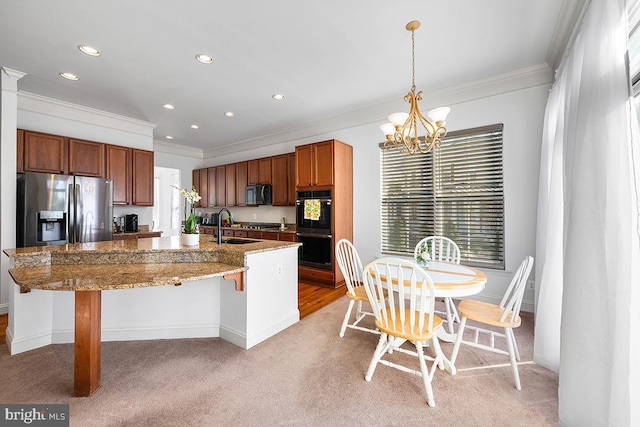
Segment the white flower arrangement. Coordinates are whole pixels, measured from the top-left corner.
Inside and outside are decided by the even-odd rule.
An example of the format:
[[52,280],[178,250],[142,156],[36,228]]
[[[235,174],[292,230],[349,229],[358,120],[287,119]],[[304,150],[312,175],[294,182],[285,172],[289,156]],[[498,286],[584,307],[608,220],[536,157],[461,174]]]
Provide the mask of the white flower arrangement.
[[189,191],[173,186],[171,186],[179,190],[184,197],[187,202],[191,205],[190,210],[190,215],[185,219],[184,233],[189,234],[199,234],[198,225],[198,221],[199,217],[195,212],[195,205],[201,198],[194,187]]
[[428,261],[432,260],[431,259],[430,251],[428,245],[423,245],[419,250],[418,254],[418,258],[417,260],[419,265],[428,266]]

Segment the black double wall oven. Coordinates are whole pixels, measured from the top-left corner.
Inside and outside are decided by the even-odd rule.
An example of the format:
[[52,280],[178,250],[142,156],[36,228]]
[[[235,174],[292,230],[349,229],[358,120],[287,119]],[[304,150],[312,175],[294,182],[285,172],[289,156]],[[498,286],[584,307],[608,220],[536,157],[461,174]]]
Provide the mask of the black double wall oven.
[[334,245],[332,231],[332,198],[331,189],[326,190],[304,191],[297,191],[296,212],[297,238],[302,245],[299,250],[299,265],[331,270],[333,269],[333,257]]

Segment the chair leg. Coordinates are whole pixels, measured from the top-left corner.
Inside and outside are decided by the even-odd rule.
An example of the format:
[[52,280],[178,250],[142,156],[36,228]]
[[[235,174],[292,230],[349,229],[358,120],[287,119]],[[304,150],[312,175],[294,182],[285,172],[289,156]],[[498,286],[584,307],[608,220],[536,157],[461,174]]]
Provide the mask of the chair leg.
[[512,336],[510,332],[510,328],[505,328],[505,333],[509,354],[516,387],[519,390],[521,390],[521,386],[520,381],[516,359],[514,349],[514,344]]
[[356,319],[360,319],[362,315],[362,301],[360,300],[359,299],[356,305]]
[[365,381],[371,381],[373,375],[377,365],[380,360],[385,349],[384,348],[387,343],[387,334],[382,332],[380,338],[375,350],[365,377]]
[[444,300],[446,311],[447,323],[447,327],[450,334],[454,334],[454,330],[453,325],[454,316],[452,314],[451,307],[452,303],[450,298],[445,298]]
[[435,403],[433,395],[433,391],[431,383],[431,377],[428,370],[425,359],[424,354],[422,343],[421,341],[416,341],[415,344],[416,350],[418,354],[418,358],[420,363],[420,367],[425,388],[427,396],[427,402],[430,407],[435,407]]
[[457,337],[455,342],[450,360],[451,364],[455,366],[455,363],[459,349],[462,339],[466,322],[466,317],[462,316],[460,324],[458,328]]
[[447,298],[448,302],[449,301],[454,322],[460,323],[460,318],[457,309],[453,300],[453,298]]
[[348,322],[350,318],[351,312],[353,308],[355,301],[356,300],[351,299],[346,313],[340,330],[339,335],[341,338],[344,337]]
[[509,329],[509,330],[511,334],[512,340],[513,343],[515,356],[517,361],[521,361],[520,357],[517,344],[515,337],[514,332],[512,328]]

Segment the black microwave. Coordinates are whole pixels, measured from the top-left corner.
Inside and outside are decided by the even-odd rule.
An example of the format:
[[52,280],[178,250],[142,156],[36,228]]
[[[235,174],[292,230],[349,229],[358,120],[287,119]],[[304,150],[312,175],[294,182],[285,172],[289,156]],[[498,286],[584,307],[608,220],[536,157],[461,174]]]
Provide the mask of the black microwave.
[[251,185],[247,186],[245,191],[246,203],[248,205],[272,205],[272,186],[269,184],[258,184],[256,185]]

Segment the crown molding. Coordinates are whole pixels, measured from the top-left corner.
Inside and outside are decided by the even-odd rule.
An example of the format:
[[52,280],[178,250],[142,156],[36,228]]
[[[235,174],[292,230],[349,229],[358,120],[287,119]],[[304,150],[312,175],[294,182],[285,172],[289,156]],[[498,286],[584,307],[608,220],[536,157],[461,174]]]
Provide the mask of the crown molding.
[[19,80],[26,75],[26,73],[8,68],[6,67],[2,67],[1,69],[5,75],[14,80]]
[[547,52],[546,61],[551,69],[555,70],[559,67],[567,47],[571,45],[579,27],[590,0],[563,0],[559,15],[554,30],[549,48]]
[[59,118],[71,120],[83,123],[146,136],[153,137],[153,129],[158,125],[148,122],[71,103],[27,92],[18,91],[18,110],[33,112]]
[[174,155],[182,156],[187,157],[198,159],[203,159],[203,150],[197,148],[179,145],[174,143],[170,143],[160,140],[153,140],[153,152],[159,152]]
[[[268,146],[275,144],[299,140],[358,126],[386,121],[390,112],[406,109],[406,105],[400,95],[397,100],[375,105],[340,115],[313,122],[303,126],[214,148],[203,150],[203,158],[207,159]],[[553,70],[545,63],[461,85],[440,90],[428,94],[429,104],[433,106],[442,105],[453,105],[552,83],[554,78]]]

